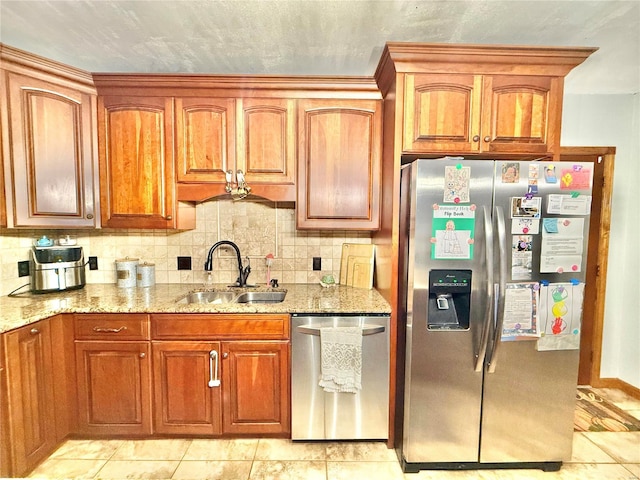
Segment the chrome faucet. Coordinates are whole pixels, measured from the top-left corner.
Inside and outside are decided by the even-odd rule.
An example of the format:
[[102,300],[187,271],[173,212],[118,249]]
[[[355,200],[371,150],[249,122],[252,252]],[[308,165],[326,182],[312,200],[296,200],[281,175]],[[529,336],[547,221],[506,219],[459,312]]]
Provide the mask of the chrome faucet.
[[[231,247],[235,250],[237,257],[239,276],[236,282],[236,286],[243,287],[247,286],[246,282],[251,271],[250,264],[245,268],[243,268],[240,251],[236,244],[227,240],[223,240],[215,243],[210,249],[207,256],[207,259],[204,266],[205,271],[211,272],[212,268],[212,260],[214,251],[222,245],[227,245]],[[247,261],[249,260],[247,256]]]

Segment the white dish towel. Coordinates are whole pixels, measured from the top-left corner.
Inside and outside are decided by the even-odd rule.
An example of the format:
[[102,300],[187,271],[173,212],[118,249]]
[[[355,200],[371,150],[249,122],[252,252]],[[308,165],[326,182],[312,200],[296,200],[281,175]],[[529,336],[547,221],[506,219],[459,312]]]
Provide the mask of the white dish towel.
[[362,326],[354,327],[324,327],[320,329],[321,349],[321,376],[319,384],[326,392],[335,393],[341,392],[350,393],[357,393],[361,388],[362,354]]

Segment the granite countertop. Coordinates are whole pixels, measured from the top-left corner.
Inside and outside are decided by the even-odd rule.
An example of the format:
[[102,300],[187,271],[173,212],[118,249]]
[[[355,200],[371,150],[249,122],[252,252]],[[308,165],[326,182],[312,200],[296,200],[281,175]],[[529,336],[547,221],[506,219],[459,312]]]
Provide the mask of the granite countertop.
[[[258,313],[365,313],[383,314],[392,312],[390,306],[375,289],[368,290],[340,285],[324,288],[318,284],[286,284],[274,290],[287,290],[286,298],[283,302],[270,304],[190,304],[177,302],[187,294],[193,291],[230,289],[225,285],[179,284],[158,284],[153,287],[135,288],[120,288],[113,284],[88,284],[83,289],[43,294],[26,294],[15,297],[0,296],[0,333],[24,326],[59,313]],[[257,290],[270,290],[269,286],[256,287]]]

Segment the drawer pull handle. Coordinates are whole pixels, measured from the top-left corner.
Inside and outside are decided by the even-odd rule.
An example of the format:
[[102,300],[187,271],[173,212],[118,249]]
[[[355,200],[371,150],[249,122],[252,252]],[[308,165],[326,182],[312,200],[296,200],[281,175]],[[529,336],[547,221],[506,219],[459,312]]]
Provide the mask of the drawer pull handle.
[[94,332],[105,333],[119,333],[119,332],[127,330],[127,326],[122,326],[118,328],[113,328],[97,327],[97,326],[92,328]]
[[218,378],[218,352],[215,350],[211,350],[209,353],[209,364],[210,368],[208,386],[210,388],[216,387],[220,386],[220,381]]
[[32,335],[36,335],[40,333],[39,329],[35,328],[32,328],[30,331],[30,332]]

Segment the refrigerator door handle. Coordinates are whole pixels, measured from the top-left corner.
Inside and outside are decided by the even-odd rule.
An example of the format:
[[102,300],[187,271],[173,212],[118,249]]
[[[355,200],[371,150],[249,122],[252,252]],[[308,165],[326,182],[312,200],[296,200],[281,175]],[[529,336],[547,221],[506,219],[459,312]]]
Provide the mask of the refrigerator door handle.
[[494,299],[494,289],[493,266],[494,256],[493,247],[494,241],[493,224],[489,207],[483,206],[483,218],[485,245],[485,268],[487,272],[487,304],[479,338],[479,344],[476,355],[476,359],[475,372],[481,372],[483,368],[488,344]]
[[497,297],[495,327],[488,364],[488,373],[494,373],[496,368],[497,355],[502,334],[504,317],[505,295],[507,272],[507,239],[504,213],[502,207],[495,207],[496,225],[498,241],[499,259],[498,289],[496,293]]

